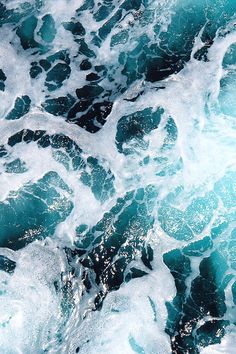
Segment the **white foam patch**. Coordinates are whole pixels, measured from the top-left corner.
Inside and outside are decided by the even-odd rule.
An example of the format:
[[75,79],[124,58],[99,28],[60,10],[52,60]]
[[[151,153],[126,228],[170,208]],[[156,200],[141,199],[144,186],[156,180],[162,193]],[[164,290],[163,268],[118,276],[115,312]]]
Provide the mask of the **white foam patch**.
[[1,271],[1,279],[0,286],[1,290],[0,313],[0,341],[1,352],[5,354],[21,353],[27,354],[39,352],[47,348],[48,342],[54,339],[57,331],[62,320],[62,316],[60,306],[60,297],[56,292],[54,282],[60,282],[61,272],[65,271],[65,260],[63,254],[52,243],[46,246],[36,242],[28,246],[21,251],[15,252],[15,256],[17,264],[13,276]]
[[[175,288],[173,279],[168,270],[162,262],[162,252],[159,252],[159,256],[156,257],[154,263],[154,269],[149,275],[139,279],[135,279],[126,284],[123,284],[119,290],[109,293],[104,301],[102,310],[94,312],[87,312],[85,319],[82,322],[77,313],[73,315],[68,323],[68,345],[61,349],[61,353],[74,353],[78,346],[81,354],[110,353],[118,354],[123,353],[132,354],[136,345],[143,349],[140,353],[156,354],[154,353],[166,354],[170,354],[170,340],[168,336],[163,330],[165,326],[167,318],[167,311],[163,303],[163,299],[170,302],[175,294]],[[80,304],[80,312],[84,305]],[[79,313],[83,316],[83,311]],[[73,325],[77,322],[77,326]]]

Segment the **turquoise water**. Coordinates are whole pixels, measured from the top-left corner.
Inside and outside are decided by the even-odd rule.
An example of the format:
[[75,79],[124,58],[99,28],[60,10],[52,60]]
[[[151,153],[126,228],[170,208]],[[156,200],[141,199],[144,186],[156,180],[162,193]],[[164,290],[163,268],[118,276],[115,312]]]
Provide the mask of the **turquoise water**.
[[236,123],[236,2],[232,0],[115,0],[79,0],[1,0],[0,5],[0,115],[1,119],[0,158],[0,354],[96,354],[219,354],[234,354],[236,333]]

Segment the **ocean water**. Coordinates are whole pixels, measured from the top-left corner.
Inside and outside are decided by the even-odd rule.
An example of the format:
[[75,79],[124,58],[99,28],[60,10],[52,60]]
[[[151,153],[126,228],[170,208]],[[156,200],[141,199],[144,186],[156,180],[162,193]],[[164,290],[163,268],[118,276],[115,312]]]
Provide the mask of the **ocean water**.
[[236,340],[236,80],[236,0],[0,0],[0,234],[0,354],[133,354],[235,354]]

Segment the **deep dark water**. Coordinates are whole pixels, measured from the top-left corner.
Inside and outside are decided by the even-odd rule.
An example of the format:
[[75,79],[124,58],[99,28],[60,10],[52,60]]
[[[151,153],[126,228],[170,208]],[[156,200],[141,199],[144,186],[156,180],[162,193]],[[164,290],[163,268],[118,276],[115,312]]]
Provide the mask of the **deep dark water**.
[[0,353],[7,354],[57,353],[150,354],[234,353],[236,314],[236,214],[235,116],[236,2],[232,0],[93,1],[57,0],[8,0],[0,2],[0,110],[1,114],[0,175]]

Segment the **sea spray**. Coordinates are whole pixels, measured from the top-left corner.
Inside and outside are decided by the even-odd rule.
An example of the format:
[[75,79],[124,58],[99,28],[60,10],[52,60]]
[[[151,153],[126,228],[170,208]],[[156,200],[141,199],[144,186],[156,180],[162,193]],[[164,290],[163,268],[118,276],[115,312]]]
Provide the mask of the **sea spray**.
[[0,62],[1,135],[0,140],[0,298],[0,350],[2,354],[24,353],[126,353],[164,354],[171,353],[234,353],[236,288],[235,213],[236,202],[235,127],[235,27],[236,5],[233,0],[201,1],[174,0],[150,1],[92,1],[52,0],[20,1],[0,2],[0,31],[1,39]]

